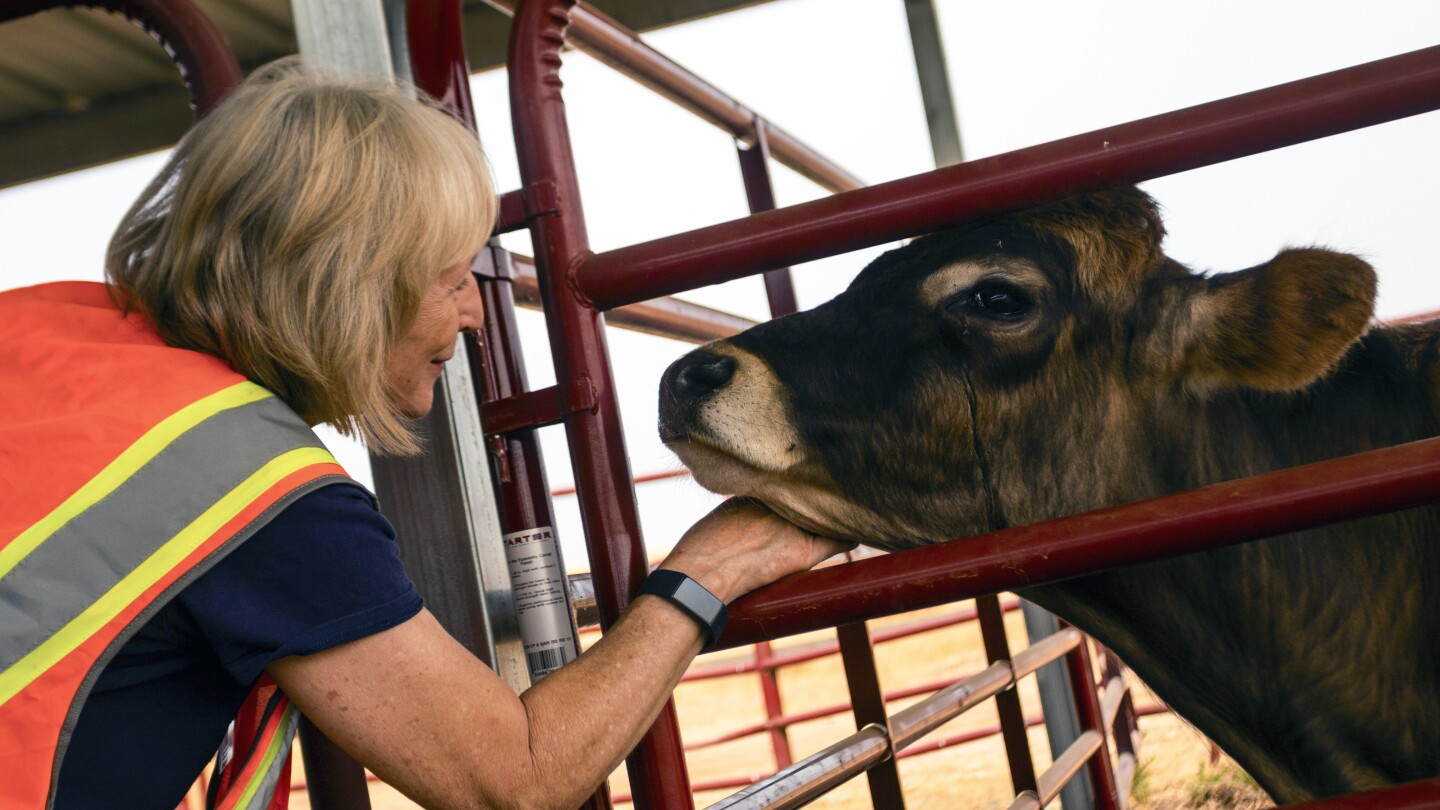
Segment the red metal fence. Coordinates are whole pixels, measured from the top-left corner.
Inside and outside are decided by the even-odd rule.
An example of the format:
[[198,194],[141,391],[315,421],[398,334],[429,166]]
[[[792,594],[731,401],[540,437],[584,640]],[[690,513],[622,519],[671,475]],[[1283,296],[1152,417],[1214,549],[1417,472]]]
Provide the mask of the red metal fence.
[[[839,640],[815,643],[802,649],[777,654],[768,640],[751,645],[745,658],[707,665],[698,661],[681,680],[686,683],[725,678],[755,678],[762,696],[766,716],[763,721],[731,729],[720,735],[685,743],[685,751],[695,751],[759,735],[767,736],[776,771],[792,766],[795,762],[787,732],[792,726],[853,711],[853,704],[849,701],[793,713],[784,711],[779,686],[780,672],[786,668],[841,654]],[[1117,773],[1132,773],[1135,766],[1135,747],[1130,738],[1134,717],[1169,711],[1163,704],[1146,705],[1125,713],[1130,695],[1116,658],[1102,652],[1101,691],[1104,695],[1105,716],[1119,746],[1124,764],[1116,763]],[[979,608],[971,607],[915,620],[874,632],[870,641],[877,647],[893,641],[959,627],[977,621]],[[998,723],[900,750],[893,758],[900,760],[1000,735],[1004,731]],[[941,691],[954,685],[953,678],[884,691],[882,700],[887,704]],[[748,786],[762,777],[748,773],[693,783],[692,788],[696,793]],[[1029,728],[1044,724],[1044,715],[1036,714],[1024,718],[1024,727]],[[1010,598],[1000,605],[1005,613],[1019,610],[1019,599]],[[616,794],[614,802],[631,801],[631,794]],[[1123,788],[1129,777],[1120,779]]]
[[[644,574],[645,556],[605,345],[603,310],[924,232],[963,220],[1107,185],[1138,181],[1440,108],[1440,48],[1433,48],[808,203],[600,254],[590,252],[558,78],[566,27],[572,18],[593,22],[585,9],[565,0],[529,0],[515,14],[509,64],[513,114],[524,188],[510,210],[521,210],[531,232],[559,384],[552,396],[567,430],[603,625],[615,621]],[[926,548],[801,575],[736,602],[724,645],[750,643],[828,625],[852,626],[866,618],[1125,564],[1232,543],[1328,522],[1440,500],[1440,447],[1433,440],[1225,485],[981,537],[959,544]],[[666,712],[629,761],[638,805],[646,807],[688,807],[690,801],[673,710]],[[853,743],[878,763],[899,746],[882,731]],[[1091,768],[1102,802],[1116,799],[1108,767]],[[1091,738],[1088,751],[1060,756],[1068,765],[1106,749]],[[1099,721],[1093,693],[1081,688],[1082,712]],[[890,733],[904,734],[906,718],[893,718]],[[1083,671],[1083,656],[1073,656],[1071,670]],[[960,568],[979,577],[949,578]]]

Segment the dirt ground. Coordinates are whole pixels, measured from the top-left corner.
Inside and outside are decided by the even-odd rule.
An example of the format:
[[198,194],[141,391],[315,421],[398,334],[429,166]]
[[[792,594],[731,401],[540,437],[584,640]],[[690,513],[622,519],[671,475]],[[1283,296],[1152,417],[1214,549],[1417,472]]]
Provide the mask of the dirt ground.
[[[1274,805],[1224,756],[1212,764],[1210,743],[1175,716],[1165,713],[1140,718],[1142,741],[1131,807],[1141,810],[1179,810],[1191,808],[1223,808],[1246,810]],[[1002,743],[998,736],[899,760],[900,777],[908,810],[1004,809],[1014,798]],[[886,692],[943,679],[959,679],[986,666],[976,624],[931,631],[876,647],[881,684]],[[685,740],[700,741],[765,719],[758,677],[746,675],[681,684],[675,699]],[[784,710],[790,714],[832,705],[848,700],[838,655],[784,668],[778,678]],[[695,783],[740,775],[763,776],[775,770],[767,738],[759,735],[689,752],[690,778]],[[848,713],[794,725],[788,735],[796,761],[854,732],[854,721]],[[816,800],[811,807],[829,810],[872,810],[865,779],[857,779]],[[998,723],[991,700],[937,731],[935,739]],[[371,785],[374,810],[399,810],[416,806],[382,783]],[[1051,762],[1043,726],[1030,731],[1031,750],[1038,773]],[[959,609],[961,604],[871,622],[872,630]],[[834,636],[828,631],[777,641],[777,652],[824,642]],[[1025,646],[1024,623],[1018,611],[1007,615],[1007,630],[1014,652]],[[1040,712],[1034,677],[1021,682],[1020,699],[1026,715]],[[701,665],[748,658],[749,650],[738,650],[700,658]],[[734,789],[696,794],[696,808],[704,808],[732,793]],[[623,766],[610,780],[614,795],[628,793]],[[1137,706],[1153,704],[1155,699],[1132,679]],[[309,810],[307,796],[298,792],[290,802],[295,810]],[[890,703],[891,714],[914,700]]]

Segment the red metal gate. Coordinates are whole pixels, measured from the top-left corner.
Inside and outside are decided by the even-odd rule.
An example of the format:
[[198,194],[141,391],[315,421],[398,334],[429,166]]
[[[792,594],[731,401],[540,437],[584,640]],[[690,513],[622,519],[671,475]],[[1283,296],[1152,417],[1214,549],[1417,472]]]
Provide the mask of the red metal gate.
[[[714,90],[646,53],[639,42],[572,0],[528,0],[516,11],[509,62],[513,115],[524,189],[507,196],[506,225],[530,228],[557,374],[554,390],[516,395],[545,406],[542,414],[504,425],[515,432],[561,420],[566,425],[603,625],[615,621],[645,572],[645,556],[606,349],[602,311],[929,231],[964,220],[1112,184],[1131,183],[1440,108],[1440,47],[1416,52],[775,211],[752,193],[752,217],[598,254],[589,249],[559,82],[560,53],[569,24],[577,41],[606,53],[607,61],[649,65],[645,77],[702,109]],[[1062,577],[1160,558],[1440,500],[1440,440],[1431,440],[1140,503],[932,547],[843,565],[798,576],[736,602],[723,644],[736,645],[956,600]],[[628,762],[639,807],[689,807],[691,801],[673,711],[667,711]],[[874,761],[884,761],[907,730],[901,717],[860,744]],[[710,115],[741,139],[767,147],[765,128],[742,109],[737,120]],[[1114,801],[1115,787],[1104,764],[1091,768],[1102,798]],[[1093,691],[1081,707],[1095,729],[1101,725]],[[850,186],[826,171],[816,170],[833,191]],[[427,89],[450,98],[464,90],[425,84]],[[1071,669],[1091,681],[1082,658]]]

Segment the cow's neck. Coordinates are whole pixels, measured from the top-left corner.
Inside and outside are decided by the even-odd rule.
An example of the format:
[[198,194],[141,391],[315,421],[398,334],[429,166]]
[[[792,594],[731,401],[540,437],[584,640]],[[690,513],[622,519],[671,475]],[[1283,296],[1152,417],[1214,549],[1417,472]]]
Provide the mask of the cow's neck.
[[[1219,743],[1280,800],[1382,785],[1440,755],[1440,738],[1395,742],[1384,737],[1402,713],[1427,712],[1440,729],[1439,671],[1433,662],[1395,662],[1391,652],[1438,632],[1436,583],[1417,582],[1415,571],[1438,571],[1433,544],[1414,542],[1419,537],[1440,538],[1440,519],[1429,508],[1059,583],[1026,594],[1090,632],[1117,651],[1164,700]],[[1329,378],[1297,396],[1243,394],[1151,413],[1152,421],[1124,451],[1137,471],[1094,501],[1075,505],[1080,510],[1162,494],[1437,434],[1433,403],[1412,363],[1427,356],[1430,336],[1380,333],[1366,339]],[[1041,498],[1030,510],[1017,500],[1008,506],[1017,518],[1054,517],[1051,499]],[[1378,633],[1367,616],[1393,616],[1393,625]],[[1416,701],[1381,701],[1397,689],[1416,694]],[[1354,607],[1377,597],[1383,601],[1360,616]],[[1031,485],[1056,470],[1035,469]],[[1094,482],[1084,482],[1070,491],[1095,492]],[[1297,741],[1288,730],[1299,727],[1311,732]],[[1384,667],[1385,688],[1378,687],[1376,667]]]

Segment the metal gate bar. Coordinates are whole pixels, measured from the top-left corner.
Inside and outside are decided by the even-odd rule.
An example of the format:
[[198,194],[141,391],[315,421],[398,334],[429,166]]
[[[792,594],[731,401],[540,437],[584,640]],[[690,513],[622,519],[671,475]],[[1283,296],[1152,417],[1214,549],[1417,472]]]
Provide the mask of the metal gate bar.
[[[755,321],[681,299],[666,297],[617,308],[606,313],[606,325],[694,343],[701,343],[731,336],[756,325]],[[511,283],[515,303],[523,308],[539,310],[542,306],[533,258],[518,254],[510,254],[510,262],[513,272]]]
[[[753,673],[758,677],[779,667],[814,660],[817,654],[832,656],[838,652],[838,644],[832,642],[819,649],[786,656],[761,655],[761,647],[769,649],[769,642],[755,645],[755,661],[690,669],[681,681],[687,682],[723,677],[736,677]],[[776,708],[767,709],[765,721],[723,733],[701,741],[686,743],[686,750],[690,751],[787,728],[796,724],[849,711],[852,707],[848,702],[788,715]],[[1115,668],[1115,658],[1106,661],[1105,688],[1100,702],[1100,714],[1109,729],[1113,723],[1125,736],[1130,733],[1129,720],[1118,715],[1122,703],[1128,704],[1128,687]],[[953,626],[959,621],[975,621],[977,611],[968,609],[944,617],[913,622],[875,632],[871,638],[876,644]],[[1000,725],[993,725],[906,747],[893,756],[897,760],[1001,734]],[[923,684],[887,692],[883,699],[889,703],[916,696],[927,696],[953,685],[953,678],[941,682]],[[1120,795],[1112,805],[1124,807],[1134,771],[1134,756],[1130,755],[1116,760],[1116,781]],[[760,777],[748,774],[744,776],[714,778],[691,784],[696,792],[746,787]],[[1169,712],[1162,703],[1144,707],[1142,715]],[[1024,719],[1026,728],[1040,725],[1046,720],[1041,713]],[[1010,610],[1019,610],[1019,600],[1010,600],[1005,606]],[[787,767],[793,762],[776,760],[775,770]],[[1095,804],[1086,790],[1086,806]],[[1056,748],[1061,754],[1068,745]],[[1130,766],[1127,771],[1123,764],[1127,760]],[[1066,671],[1066,684],[1071,681]]]
[[1009,810],[1039,810],[1059,795],[1060,791],[1079,771],[1088,762],[1092,762],[1096,753],[1103,750],[1103,740],[1097,731],[1089,730],[1082,733],[1053,763],[1039,778],[1036,790],[1023,792],[1009,806]]
[[[1037,790],[1035,769],[1029,746],[1027,729],[1017,690],[1009,690],[996,695],[996,708],[1002,732],[1013,789],[1016,794]],[[975,601],[983,645],[988,660],[1009,662],[1011,658],[1002,609],[997,594],[976,597]]]
[[1389,810],[1437,810],[1440,806],[1440,779],[1430,779],[1369,792],[1286,806],[1288,810],[1373,810],[1380,807]]
[[[974,621],[979,614],[973,607],[951,614],[920,620],[900,626],[876,630],[872,635],[872,642],[877,644]],[[773,656],[768,659],[768,665],[774,667],[788,666],[834,655],[838,650],[838,643],[822,643],[802,650]],[[728,676],[753,671],[758,668],[758,664],[743,662],[692,667],[681,680],[685,682]],[[907,687],[887,696],[887,701],[916,695],[921,691],[935,691],[936,687]],[[1002,608],[1006,613],[1020,609],[1020,600],[1013,599],[1002,602]],[[832,713],[839,713],[844,708],[838,708]]]
[[[755,644],[756,658],[754,662],[707,668],[692,668],[681,681],[686,682],[770,671],[838,654],[839,643],[822,644],[816,648],[786,655],[760,654],[761,645],[769,648],[768,641]],[[778,712],[768,713],[765,721],[729,731],[707,739],[685,744],[687,750],[696,750],[755,735],[776,727],[786,727],[847,712],[852,709],[851,703],[845,702],[816,708],[788,715]],[[904,638],[974,620],[974,611],[964,611],[937,621],[918,622],[908,627],[877,631],[871,634],[871,642],[876,645],[891,640]],[[883,693],[883,701],[888,703],[937,692],[951,685],[953,677],[939,681],[919,684]],[[1018,610],[1018,601],[1008,603]],[[1025,724],[1033,725],[1030,718]]]
[[1132,786],[1138,763],[1138,716],[1130,689],[1119,659],[1107,649],[1100,646],[1104,684],[1101,702],[1105,725],[1114,741],[1117,757],[1112,764],[1118,792],[1118,803],[1123,807],[1128,805]]
[[[863,621],[840,626],[836,628],[845,679],[851,696],[851,706],[857,729],[874,726],[888,731],[888,721],[885,699],[882,693],[872,644],[868,629]],[[897,766],[897,758],[893,755],[884,757],[866,768],[866,776],[873,807],[904,810],[905,804]]]
[[595,255],[574,271],[579,288],[600,310],[742,277],[782,265],[796,264],[935,230],[971,217],[1015,209],[1071,193],[1162,176],[1426,112],[1440,108],[1440,46],[1431,48],[970,162]]
[[[873,646],[865,622],[836,627],[837,638],[857,729],[873,724],[884,725],[886,721],[885,699],[880,684]],[[737,151],[748,203],[751,214],[774,209],[776,204],[769,166],[769,128],[764,120],[756,118],[753,127],[753,145],[747,148],[741,142]],[[891,810],[904,810],[905,803],[895,759],[890,756],[867,769],[866,774],[873,805]],[[771,318],[794,314],[799,308],[790,269],[786,267],[765,272],[763,278]]]
[[[571,4],[560,0],[523,3],[512,25],[509,59],[510,96],[522,181],[527,188],[548,187],[555,192],[556,213],[535,217],[530,226],[556,375],[567,395],[587,394],[572,398],[564,420],[574,470],[581,518],[585,528],[601,625],[607,629],[619,618],[646,572],[646,557],[604,331],[604,317],[578,300],[571,290],[570,269],[590,250],[558,76],[563,35]],[[627,761],[632,789],[640,807],[689,808],[693,806],[673,702],[669,702]]]
[[720,647],[728,647],[921,608],[1138,563],[1148,562],[1346,520],[1440,502],[1440,438],[1432,438],[1068,517],[797,574],[734,602]]
[[[1066,664],[1075,699],[1082,734],[1069,748],[1074,749],[1086,735],[1097,735],[1099,743],[1098,750],[1083,759],[1089,770],[1096,806],[1104,810],[1120,810],[1124,805],[1122,801],[1106,743],[1107,725],[1098,694],[1088,644],[1082,643],[1066,656]],[[1042,805],[1055,795],[1046,793],[1052,785],[1056,794],[1069,779],[1069,775],[1047,786],[1043,776],[1038,793],[1043,798]],[[1051,770],[1057,769],[1061,763],[1057,760]]]

